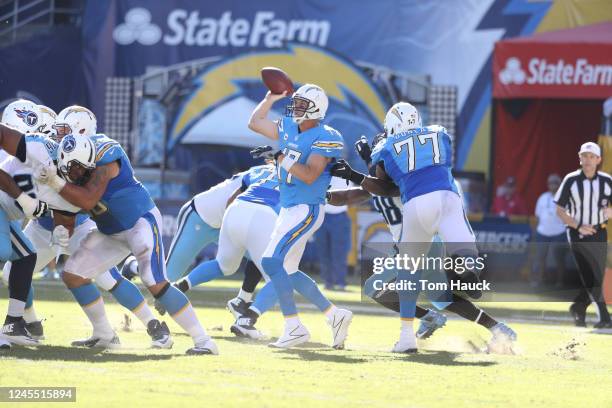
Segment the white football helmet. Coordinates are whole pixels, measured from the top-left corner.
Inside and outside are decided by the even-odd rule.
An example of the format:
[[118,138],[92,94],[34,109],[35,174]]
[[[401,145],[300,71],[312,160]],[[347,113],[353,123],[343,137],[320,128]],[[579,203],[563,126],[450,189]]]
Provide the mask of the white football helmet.
[[15,128],[22,133],[35,133],[40,125],[41,119],[41,113],[38,105],[31,101],[24,99],[19,99],[7,105],[2,114],[2,123]]
[[[76,184],[83,184],[88,180],[91,173],[95,168],[95,158],[96,152],[95,145],[88,136],[77,134],[71,134],[62,138],[58,151],[58,165],[60,172],[65,179],[70,182]],[[76,167],[82,167],[81,171]]]
[[60,139],[69,134],[77,135],[94,136],[97,132],[97,121],[95,115],[88,109],[84,107],[75,105],[64,108],[57,116],[54,128],[55,128]]
[[299,88],[293,93],[290,105],[287,106],[286,111],[286,116],[292,117],[295,123],[300,123],[305,120],[312,120],[310,119],[320,120],[324,118],[329,103],[328,98],[322,88],[313,84],[305,84]]
[[57,115],[52,109],[44,105],[38,105],[40,112],[40,118],[39,125],[37,131],[46,135],[53,138],[56,133],[54,127]]
[[409,131],[409,130],[422,127],[422,123],[421,118],[416,108],[408,102],[398,102],[390,108],[385,117],[384,124],[384,128],[388,136],[389,135],[393,135]]

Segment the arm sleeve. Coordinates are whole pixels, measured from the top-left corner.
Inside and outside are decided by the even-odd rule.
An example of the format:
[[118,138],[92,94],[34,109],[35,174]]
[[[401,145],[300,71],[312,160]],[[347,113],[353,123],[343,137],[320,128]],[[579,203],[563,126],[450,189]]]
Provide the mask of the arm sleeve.
[[559,206],[564,208],[569,204],[570,188],[571,182],[567,180],[570,178],[567,175],[563,180],[561,184],[554,197],[554,202]]

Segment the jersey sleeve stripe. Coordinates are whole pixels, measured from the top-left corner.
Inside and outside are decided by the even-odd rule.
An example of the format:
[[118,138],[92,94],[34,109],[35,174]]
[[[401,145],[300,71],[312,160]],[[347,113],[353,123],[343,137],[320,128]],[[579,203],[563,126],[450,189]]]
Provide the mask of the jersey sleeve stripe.
[[102,145],[96,155],[96,161],[99,161],[109,149],[115,146],[120,145],[116,142],[109,142],[106,144]]
[[319,148],[334,149],[341,149],[344,147],[343,143],[335,142],[316,142],[311,146]]

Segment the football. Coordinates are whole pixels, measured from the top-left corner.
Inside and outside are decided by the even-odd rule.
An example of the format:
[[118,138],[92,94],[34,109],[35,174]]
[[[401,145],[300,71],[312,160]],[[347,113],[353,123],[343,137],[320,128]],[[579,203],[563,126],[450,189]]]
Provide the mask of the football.
[[293,84],[291,80],[285,72],[278,68],[274,67],[265,67],[261,69],[261,76],[263,81],[266,86],[272,93],[277,94],[282,94],[285,90],[289,96],[293,91]]

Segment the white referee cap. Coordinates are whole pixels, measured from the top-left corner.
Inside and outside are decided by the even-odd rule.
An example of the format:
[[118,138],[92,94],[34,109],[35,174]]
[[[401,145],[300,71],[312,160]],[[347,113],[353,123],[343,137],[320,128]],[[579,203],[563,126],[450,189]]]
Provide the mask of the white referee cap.
[[594,154],[599,157],[601,157],[601,149],[599,145],[593,142],[588,142],[583,144],[582,143],[580,150],[579,149],[579,154],[586,153],[590,153]]

